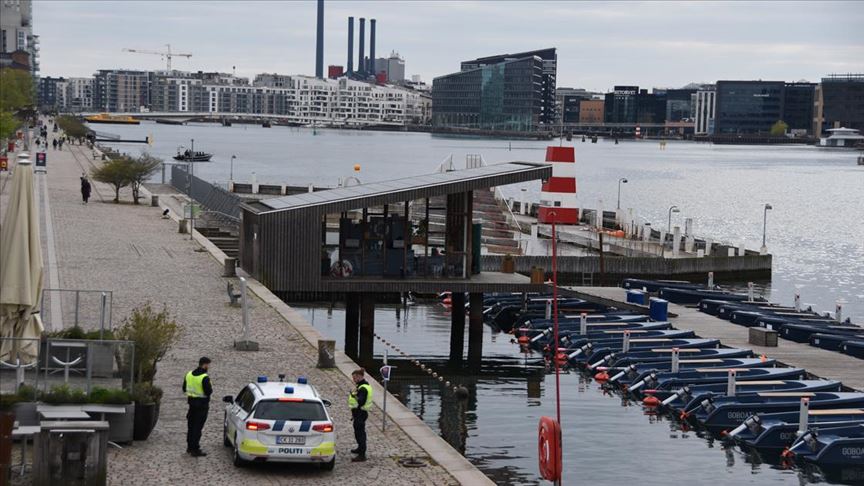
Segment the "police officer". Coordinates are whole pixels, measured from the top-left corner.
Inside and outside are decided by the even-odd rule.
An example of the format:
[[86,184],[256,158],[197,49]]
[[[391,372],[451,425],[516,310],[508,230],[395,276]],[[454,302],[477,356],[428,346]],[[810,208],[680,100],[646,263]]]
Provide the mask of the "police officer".
[[349,407],[351,409],[354,432],[357,444],[357,448],[350,451],[356,455],[356,457],[352,458],[352,462],[361,462],[366,461],[366,452],[367,444],[365,426],[369,411],[372,405],[372,388],[365,379],[363,369],[356,369],[352,374],[352,378],[357,388],[351,392],[348,399]]
[[197,368],[187,373],[184,380],[182,388],[186,395],[189,407],[187,415],[187,452],[194,457],[200,457],[208,455],[200,449],[200,442],[202,431],[208,415],[210,397],[213,391],[208,374],[208,370],[211,360],[206,357],[201,357]]

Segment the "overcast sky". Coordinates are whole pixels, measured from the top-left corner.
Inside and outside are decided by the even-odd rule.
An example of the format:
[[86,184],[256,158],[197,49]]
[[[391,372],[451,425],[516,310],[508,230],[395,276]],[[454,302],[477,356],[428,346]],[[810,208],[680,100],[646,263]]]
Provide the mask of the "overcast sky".
[[[458,70],[460,61],[477,57],[549,47],[558,47],[558,85],[606,91],[616,84],[633,84],[645,87],[678,87],[687,83],[723,79],[815,80],[831,72],[864,72],[864,1],[836,2],[662,2],[417,1],[325,1],[325,64],[347,64],[347,16],[377,18],[377,57],[397,51],[405,58],[407,75],[419,74],[424,81]],[[251,77],[258,73],[314,74],[316,7],[314,1],[110,1],[34,0],[34,32],[41,36],[41,72],[43,76],[90,76],[99,68],[165,69],[160,57],[121,52],[121,48],[160,50],[170,42],[174,51],[192,53],[192,59],[174,58],[174,69],[232,72]]]

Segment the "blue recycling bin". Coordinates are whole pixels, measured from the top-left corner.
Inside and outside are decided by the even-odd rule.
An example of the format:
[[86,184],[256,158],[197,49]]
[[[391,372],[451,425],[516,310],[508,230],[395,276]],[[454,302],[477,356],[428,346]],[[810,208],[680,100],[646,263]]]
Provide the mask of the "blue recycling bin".
[[635,304],[644,305],[646,304],[646,295],[644,291],[640,290],[634,290],[628,290],[626,298],[627,303],[631,303]]
[[668,301],[663,299],[652,297],[649,303],[649,317],[654,321],[668,321]]

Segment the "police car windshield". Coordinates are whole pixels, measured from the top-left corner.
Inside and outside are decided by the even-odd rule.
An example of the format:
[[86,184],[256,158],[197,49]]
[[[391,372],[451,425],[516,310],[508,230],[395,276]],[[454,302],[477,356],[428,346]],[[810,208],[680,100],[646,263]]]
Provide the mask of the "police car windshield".
[[323,405],[319,402],[312,401],[292,402],[269,400],[258,402],[254,414],[255,418],[265,420],[313,421],[325,421],[327,418]]

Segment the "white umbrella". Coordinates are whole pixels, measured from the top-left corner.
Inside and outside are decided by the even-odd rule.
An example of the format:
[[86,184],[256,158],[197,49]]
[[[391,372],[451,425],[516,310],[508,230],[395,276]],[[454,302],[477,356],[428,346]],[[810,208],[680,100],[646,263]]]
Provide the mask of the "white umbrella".
[[0,347],[0,360],[13,363],[18,359],[23,364],[34,362],[38,354],[38,340],[43,330],[42,322],[37,313],[42,286],[43,263],[41,249],[38,208],[35,198],[33,168],[28,158],[19,156],[12,180],[6,213],[0,232],[0,337],[4,338]]

